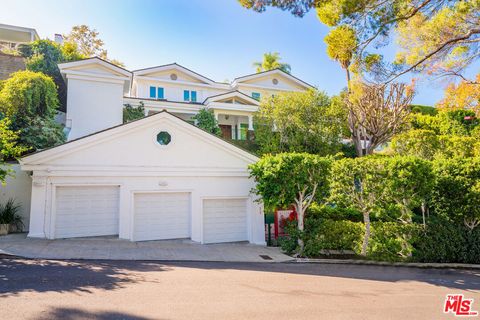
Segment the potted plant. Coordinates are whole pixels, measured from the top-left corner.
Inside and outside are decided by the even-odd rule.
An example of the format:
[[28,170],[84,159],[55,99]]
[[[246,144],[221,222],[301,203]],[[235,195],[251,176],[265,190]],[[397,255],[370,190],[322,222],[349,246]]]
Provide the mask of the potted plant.
[[24,225],[23,224],[22,219],[18,214],[19,208],[20,210],[20,205],[16,203],[14,199],[10,198],[6,203],[0,203],[0,235],[4,235],[8,234],[10,227],[13,226],[16,231],[21,231]]

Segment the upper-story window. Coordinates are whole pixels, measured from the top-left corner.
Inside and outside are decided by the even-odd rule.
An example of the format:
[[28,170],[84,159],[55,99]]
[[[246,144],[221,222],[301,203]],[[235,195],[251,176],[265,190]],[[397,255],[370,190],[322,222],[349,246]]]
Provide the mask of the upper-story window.
[[150,86],[150,98],[155,99],[164,99],[164,88],[162,87],[158,87]]
[[253,99],[260,100],[261,94],[257,92],[252,92],[251,96],[252,96]]
[[196,102],[197,100],[197,92],[192,90],[193,91],[188,90],[184,90],[184,101]]

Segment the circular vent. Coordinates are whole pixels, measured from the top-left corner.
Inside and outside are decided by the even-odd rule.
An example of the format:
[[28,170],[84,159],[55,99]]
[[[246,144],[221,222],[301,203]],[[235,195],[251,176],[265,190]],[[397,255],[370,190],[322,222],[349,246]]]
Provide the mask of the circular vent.
[[275,77],[272,81],[273,84],[276,85],[278,84],[278,81]]
[[173,72],[170,76],[170,79],[173,80],[177,80],[177,75],[174,73]]

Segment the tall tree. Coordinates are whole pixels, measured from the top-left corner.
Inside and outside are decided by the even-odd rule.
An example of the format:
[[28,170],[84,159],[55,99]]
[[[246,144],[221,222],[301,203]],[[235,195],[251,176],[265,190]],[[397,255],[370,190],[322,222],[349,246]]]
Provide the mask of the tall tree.
[[384,81],[393,81],[396,77],[411,71],[424,71],[430,74],[449,75],[459,75],[480,56],[480,36],[479,17],[480,1],[474,0],[320,0],[239,0],[240,4],[247,8],[260,12],[264,12],[268,6],[275,7],[291,12],[295,16],[301,17],[312,8],[316,9],[319,20],[328,26],[332,27],[347,25],[354,29],[359,41],[357,48],[358,57],[363,57],[364,52],[375,50],[389,43],[395,33],[401,49],[395,64],[400,69],[394,68]]
[[65,41],[67,42],[76,44],[79,52],[86,57],[90,57],[97,56],[112,63],[122,67],[125,66],[120,61],[113,59],[108,58],[107,51],[104,47],[104,41],[99,38],[99,33],[97,30],[93,29],[86,25],[76,25],[78,26],[73,26],[71,32],[64,36]]
[[[475,112],[478,118],[480,115],[480,85],[473,83],[469,81],[462,81],[458,84],[451,83],[446,89],[444,98],[437,104],[437,108],[441,110],[445,110],[449,111],[454,110],[471,110]],[[480,74],[478,74],[475,81],[476,82],[480,83]]]
[[263,55],[263,60],[260,62],[254,62],[253,65],[256,69],[257,74],[258,72],[267,71],[275,69],[279,69],[287,73],[290,73],[291,69],[290,65],[286,63],[282,63],[280,62],[281,58],[278,52],[268,52]]
[[355,31],[354,29],[346,25],[343,25],[331,30],[324,40],[327,45],[327,53],[329,57],[333,60],[337,61],[340,65],[345,70],[347,81],[347,85],[349,85],[351,78],[349,69],[351,64],[354,57],[355,51],[358,43]]

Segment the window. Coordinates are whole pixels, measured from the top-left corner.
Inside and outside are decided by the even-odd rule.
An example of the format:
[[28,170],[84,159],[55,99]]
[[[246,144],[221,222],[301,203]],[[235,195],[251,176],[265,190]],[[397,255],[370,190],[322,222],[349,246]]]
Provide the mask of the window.
[[256,92],[252,92],[252,98],[258,100],[260,100],[261,95],[259,94],[261,93]]
[[197,101],[197,92],[192,90],[193,91],[188,90],[184,90],[184,101],[198,102]]
[[157,134],[157,142],[161,145],[168,145],[171,141],[171,136],[168,132],[162,131],[161,132]]
[[155,99],[156,97],[156,87],[150,86],[150,98]]
[[248,124],[242,124],[244,123],[240,124],[240,135],[239,140],[247,140],[248,128]]
[[150,98],[155,99],[164,99],[164,88],[160,87],[159,87],[150,86]]
[[160,87],[157,88],[158,93],[157,95],[157,99],[164,99],[164,88]]

